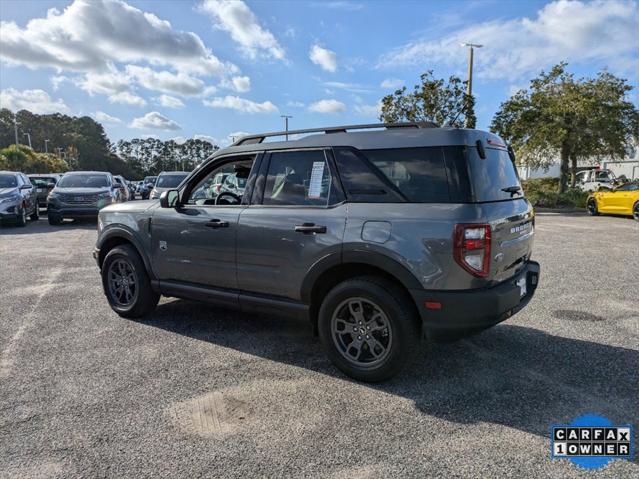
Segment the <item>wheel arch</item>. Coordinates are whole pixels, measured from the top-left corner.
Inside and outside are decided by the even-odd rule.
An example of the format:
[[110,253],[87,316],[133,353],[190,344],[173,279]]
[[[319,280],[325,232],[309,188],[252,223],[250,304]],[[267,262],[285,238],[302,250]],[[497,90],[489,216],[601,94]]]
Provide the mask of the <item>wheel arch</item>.
[[150,278],[155,279],[150,261],[140,241],[135,236],[133,233],[124,228],[118,227],[114,227],[104,232],[100,237],[96,246],[99,250],[98,259],[98,264],[101,269],[105,258],[109,251],[118,246],[124,244],[129,244],[135,249],[140,256]]
[[416,305],[409,291],[411,289],[422,289],[423,287],[412,273],[402,265],[393,259],[379,253],[363,251],[352,251],[341,254],[335,254],[321,260],[310,269],[303,282],[301,292],[301,298],[304,303],[309,304],[309,318],[316,334],[319,308],[323,299],[332,288],[341,282],[359,276],[378,276],[384,278],[397,285],[415,309],[416,317],[419,317]]

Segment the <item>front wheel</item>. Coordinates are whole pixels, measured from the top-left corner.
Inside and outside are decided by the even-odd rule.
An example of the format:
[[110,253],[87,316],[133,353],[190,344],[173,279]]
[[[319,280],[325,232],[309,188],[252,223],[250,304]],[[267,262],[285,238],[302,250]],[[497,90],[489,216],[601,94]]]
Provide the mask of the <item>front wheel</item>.
[[410,361],[418,349],[421,336],[419,324],[409,300],[402,291],[390,282],[378,277],[362,277],[344,281],[333,288],[324,299],[319,310],[318,325],[320,339],[329,358],[342,372],[355,379],[370,382],[379,382],[390,378],[398,373],[404,365]]
[[49,224],[54,226],[59,225],[62,223],[63,219],[60,215],[53,213],[50,210],[47,215]]
[[16,222],[17,226],[22,227],[26,226],[27,220],[27,214],[26,205],[23,205],[21,209],[17,212]]
[[151,287],[150,280],[141,257],[131,245],[121,245],[110,250],[106,256],[101,269],[104,292],[112,309],[121,316],[127,318],[137,318],[145,316],[152,312],[157,305],[160,295],[154,292]]
[[633,212],[633,218],[637,221],[639,221],[639,202],[638,202],[634,205]]
[[587,208],[588,214],[592,216],[596,216],[599,215],[597,204],[595,199],[593,198],[592,198],[588,200],[587,204]]

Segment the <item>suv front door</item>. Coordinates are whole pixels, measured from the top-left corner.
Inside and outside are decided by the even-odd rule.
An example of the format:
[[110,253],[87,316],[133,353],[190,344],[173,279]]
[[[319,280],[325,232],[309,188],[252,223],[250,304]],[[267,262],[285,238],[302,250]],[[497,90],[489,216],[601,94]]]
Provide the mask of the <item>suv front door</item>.
[[237,241],[238,253],[238,286],[242,291],[299,300],[302,283],[309,269],[320,260],[333,256],[339,262],[346,220],[346,205],[327,152],[321,149],[311,150],[275,151],[265,156],[250,206],[241,211]]
[[239,214],[246,206],[242,204],[242,197],[235,195],[218,195],[211,191],[212,178],[219,173],[232,173],[248,177],[255,160],[255,155],[250,156],[232,157],[215,163],[190,179],[181,192],[179,206],[172,208],[156,208],[152,218],[152,252],[154,272],[160,281],[229,289],[237,289],[236,260],[236,242]]

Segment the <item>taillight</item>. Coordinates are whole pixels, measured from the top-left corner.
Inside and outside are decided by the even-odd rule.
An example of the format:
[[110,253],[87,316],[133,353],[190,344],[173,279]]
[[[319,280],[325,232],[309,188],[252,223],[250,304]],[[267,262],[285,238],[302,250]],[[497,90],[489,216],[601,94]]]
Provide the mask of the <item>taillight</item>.
[[454,256],[456,261],[460,266],[473,275],[479,277],[483,277],[487,276],[489,271],[490,255],[491,233],[490,225],[484,224],[459,224],[455,226],[454,243]]

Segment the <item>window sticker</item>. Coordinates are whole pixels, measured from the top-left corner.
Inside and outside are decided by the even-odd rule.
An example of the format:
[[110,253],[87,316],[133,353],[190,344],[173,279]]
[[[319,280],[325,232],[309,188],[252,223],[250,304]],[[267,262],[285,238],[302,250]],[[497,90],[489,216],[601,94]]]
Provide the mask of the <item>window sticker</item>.
[[307,197],[311,199],[317,199],[321,198],[321,194],[323,178],[325,163],[322,161],[318,162],[313,162],[309,188]]

